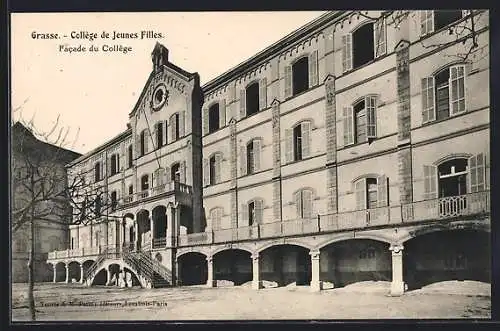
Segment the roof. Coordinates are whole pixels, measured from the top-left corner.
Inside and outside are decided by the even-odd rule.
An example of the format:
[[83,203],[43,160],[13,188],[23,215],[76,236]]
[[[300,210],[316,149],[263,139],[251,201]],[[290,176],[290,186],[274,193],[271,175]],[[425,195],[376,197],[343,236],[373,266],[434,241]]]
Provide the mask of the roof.
[[202,87],[203,91],[205,92],[212,89],[225,82],[232,79],[245,72],[245,71],[274,56],[276,52],[282,50],[288,46],[304,37],[312,32],[321,28],[327,23],[340,16],[346,13],[344,11],[330,11],[309,22],[290,33],[271,45],[267,47],[250,58],[244,61],[206,83]]
[[44,148],[47,150],[54,150],[54,152],[63,153],[64,159],[68,162],[77,158],[81,156],[81,154],[71,150],[43,141],[39,139],[33,134],[32,130],[21,123],[18,121],[12,125],[11,132],[12,136],[17,137],[21,137],[25,138],[30,139],[32,143],[36,144],[38,150]]

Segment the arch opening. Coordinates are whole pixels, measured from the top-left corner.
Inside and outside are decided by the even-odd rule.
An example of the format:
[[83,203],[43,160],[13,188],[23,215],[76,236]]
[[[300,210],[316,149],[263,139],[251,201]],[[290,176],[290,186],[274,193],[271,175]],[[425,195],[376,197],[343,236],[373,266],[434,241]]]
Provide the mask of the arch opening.
[[275,245],[267,248],[260,252],[259,263],[259,269],[260,279],[265,282],[269,282],[274,283],[278,286],[284,286],[293,284],[298,285],[309,285],[311,281],[311,260],[309,250],[297,245],[285,244],[283,245]]
[[467,280],[491,283],[490,246],[490,237],[488,232],[474,229],[456,229],[431,232],[417,236],[407,241],[403,253],[403,276],[409,290],[416,289],[438,282],[449,281],[463,281]]
[[239,249],[231,249],[218,252],[213,257],[214,280],[217,281],[217,286],[229,286],[233,285],[238,286],[250,281],[251,281],[253,276],[252,271],[252,261],[250,252]]
[[152,232],[153,248],[158,248],[164,246],[166,243],[167,218],[167,210],[165,206],[156,206],[152,211],[153,227]]
[[390,282],[392,279],[392,261],[388,243],[370,239],[353,239],[351,240],[345,240],[328,244],[320,249],[320,280],[327,283],[331,283],[334,288],[343,287],[355,283],[369,281],[385,281]]
[[66,268],[64,262],[60,262],[56,264],[56,282],[61,282],[65,281],[66,277]]
[[136,238],[134,233],[134,239],[136,239],[137,245],[137,249],[141,249],[150,247],[151,241],[150,215],[148,210],[142,210],[137,213],[137,236]]
[[73,261],[68,264],[68,274],[69,272],[68,279],[70,283],[72,283],[79,282],[81,277],[81,268],[79,263],[75,261]]
[[178,278],[180,285],[197,285],[206,284],[208,277],[208,273],[206,257],[204,254],[196,252],[189,252],[178,257]]

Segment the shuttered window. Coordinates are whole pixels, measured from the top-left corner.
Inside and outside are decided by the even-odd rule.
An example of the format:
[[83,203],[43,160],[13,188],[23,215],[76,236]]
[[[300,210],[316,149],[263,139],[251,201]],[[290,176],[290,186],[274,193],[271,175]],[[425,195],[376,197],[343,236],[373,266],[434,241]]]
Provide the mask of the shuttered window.
[[260,170],[261,154],[261,139],[259,138],[255,138],[248,143],[246,149],[246,160],[247,174],[251,174],[256,172]]
[[311,151],[310,152],[311,142],[311,121],[303,121],[295,126],[293,129],[286,129],[286,136],[285,149],[287,163],[288,162],[298,161],[310,157]]
[[128,168],[131,168],[133,165],[133,150],[132,145],[129,145],[128,148]]
[[465,66],[460,65],[458,66],[454,66],[450,68],[450,101],[451,115],[455,115],[464,111],[465,111]]
[[295,201],[297,216],[299,218],[309,219],[313,217],[313,195],[311,189],[303,189],[296,192],[295,195]]
[[216,104],[211,105],[209,109],[208,108],[209,119],[208,117],[209,125],[209,129],[208,133],[211,133],[217,131],[220,127],[220,110],[219,103],[214,103]]
[[260,110],[267,108],[267,80],[266,78],[262,78],[259,82],[259,90],[260,88],[259,95],[259,106]]
[[421,34],[422,36],[433,32],[434,30],[434,12],[431,10],[423,10],[421,11],[420,12],[420,18]]
[[216,207],[211,210],[210,216],[212,224],[212,229],[214,230],[218,230],[222,228],[221,224],[223,213],[223,209],[220,207]]
[[290,65],[286,65],[284,69],[284,84],[285,88],[284,90],[285,98],[288,98],[292,96],[292,68]]

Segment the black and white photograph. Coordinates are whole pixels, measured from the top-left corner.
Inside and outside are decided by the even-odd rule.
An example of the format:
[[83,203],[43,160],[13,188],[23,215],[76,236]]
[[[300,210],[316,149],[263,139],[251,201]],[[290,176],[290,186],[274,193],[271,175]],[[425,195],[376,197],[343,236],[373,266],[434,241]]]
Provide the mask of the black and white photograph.
[[492,267],[490,177],[490,62],[489,9],[395,10],[356,10],[319,11],[123,12],[10,13],[10,149],[10,322],[83,321],[189,321],[441,319],[490,320],[492,313]]

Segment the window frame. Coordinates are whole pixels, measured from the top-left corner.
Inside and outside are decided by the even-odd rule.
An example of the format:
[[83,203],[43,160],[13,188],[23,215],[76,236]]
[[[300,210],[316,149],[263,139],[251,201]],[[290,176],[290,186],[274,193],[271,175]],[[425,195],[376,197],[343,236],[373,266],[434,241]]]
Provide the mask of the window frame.
[[[309,72],[309,54],[303,54],[294,59],[294,61],[290,64],[291,70],[291,93],[290,97],[294,97],[303,93],[309,90],[309,84],[310,86],[309,77],[310,73]],[[305,74],[306,84],[304,84],[305,88],[303,90],[297,91],[296,90],[295,78],[297,73],[295,69],[299,62],[301,62],[301,61],[305,62]]]

